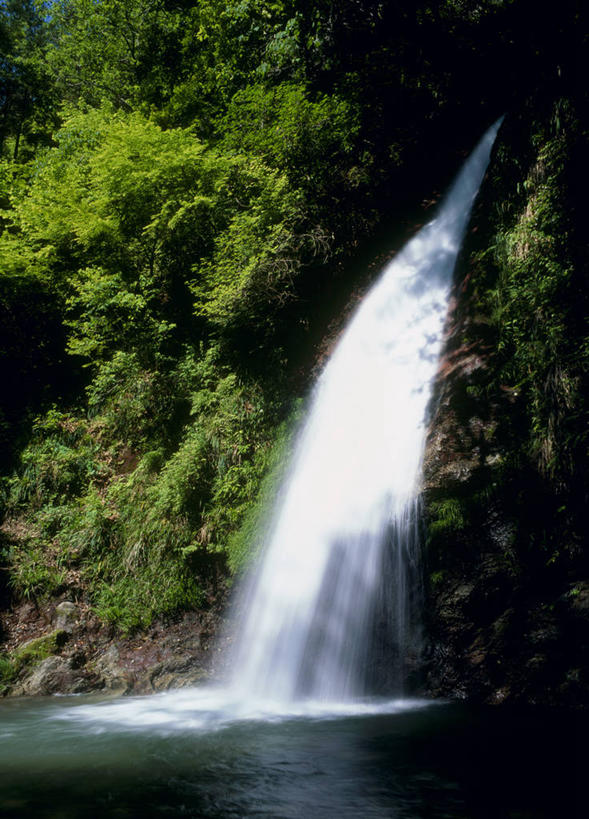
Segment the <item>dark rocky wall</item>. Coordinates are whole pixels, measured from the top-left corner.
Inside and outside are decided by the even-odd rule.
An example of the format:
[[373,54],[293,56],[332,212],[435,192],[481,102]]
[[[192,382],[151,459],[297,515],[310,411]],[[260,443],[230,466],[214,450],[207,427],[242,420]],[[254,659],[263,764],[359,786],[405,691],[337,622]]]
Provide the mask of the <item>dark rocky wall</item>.
[[425,457],[424,500],[426,531],[426,688],[431,695],[469,698],[491,702],[516,701],[587,705],[588,699],[589,582],[587,568],[587,314],[587,257],[583,235],[587,212],[579,182],[584,172],[580,156],[588,134],[585,100],[568,92],[535,98],[508,115],[499,136],[458,267],[455,296],[448,323],[446,352],[441,364]]

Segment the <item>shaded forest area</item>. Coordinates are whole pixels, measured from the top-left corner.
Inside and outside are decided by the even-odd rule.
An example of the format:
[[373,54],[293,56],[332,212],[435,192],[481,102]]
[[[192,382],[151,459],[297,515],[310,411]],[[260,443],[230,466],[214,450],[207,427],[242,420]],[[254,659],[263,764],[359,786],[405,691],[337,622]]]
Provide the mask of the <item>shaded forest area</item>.
[[[327,329],[375,271],[366,261],[394,248],[419,224],[482,131],[502,113],[508,114],[482,203],[488,208],[474,245],[472,315],[459,344],[484,342],[498,352],[480,382],[467,384],[470,414],[508,394],[509,408],[498,413],[505,481],[524,481],[518,491],[551,500],[538,527],[531,501],[511,513],[525,522],[505,561],[530,550],[542,579],[546,564],[579,577],[586,558],[580,522],[587,499],[587,320],[584,169],[587,143],[587,13],[583,3],[563,0],[556,10],[525,0],[375,2],[371,0],[175,0],[3,0],[0,4],[0,294],[1,594],[5,609],[19,601],[84,600],[102,621],[127,634],[180,610],[207,607],[255,551],[257,522],[274,483]],[[448,565],[461,565],[452,546],[485,519],[475,509],[488,494],[488,471],[466,498],[441,489],[430,507],[430,573],[439,584]]]

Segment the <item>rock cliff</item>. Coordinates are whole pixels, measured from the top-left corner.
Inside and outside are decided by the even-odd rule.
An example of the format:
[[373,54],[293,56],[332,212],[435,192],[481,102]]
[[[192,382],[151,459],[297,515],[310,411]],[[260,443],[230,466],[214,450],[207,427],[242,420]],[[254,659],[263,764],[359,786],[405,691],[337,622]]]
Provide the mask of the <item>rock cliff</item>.
[[589,605],[585,512],[587,497],[587,298],[586,291],[587,255],[582,237],[587,212],[578,176],[580,149],[587,136],[586,108],[576,94],[531,100],[520,110],[505,119],[458,268],[455,296],[448,323],[446,351],[440,367],[425,458],[424,499],[426,530],[426,686],[431,694],[496,702],[521,700],[539,703],[587,704]]

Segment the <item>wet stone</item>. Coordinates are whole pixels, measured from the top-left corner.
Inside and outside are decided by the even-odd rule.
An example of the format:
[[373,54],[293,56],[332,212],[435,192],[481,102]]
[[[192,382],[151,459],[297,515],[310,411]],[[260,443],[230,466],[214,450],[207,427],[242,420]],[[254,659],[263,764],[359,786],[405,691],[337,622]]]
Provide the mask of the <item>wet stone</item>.
[[73,629],[78,617],[78,609],[75,604],[69,601],[63,601],[56,607],[54,615],[54,624],[57,629],[62,629],[71,632]]

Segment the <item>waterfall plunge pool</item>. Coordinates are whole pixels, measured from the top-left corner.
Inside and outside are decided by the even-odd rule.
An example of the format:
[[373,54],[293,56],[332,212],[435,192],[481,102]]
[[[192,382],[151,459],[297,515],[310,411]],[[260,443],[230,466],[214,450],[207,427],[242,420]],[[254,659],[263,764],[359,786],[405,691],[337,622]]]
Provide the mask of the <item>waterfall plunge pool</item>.
[[189,817],[208,819],[255,817],[332,819],[374,817],[469,819],[473,817],[521,819],[582,816],[581,772],[588,725],[587,714],[501,706],[483,707],[424,701],[369,701],[335,707],[306,705],[289,713],[232,706],[229,696],[205,689],[180,691],[151,697],[110,700],[83,697],[30,700],[6,700],[0,703],[0,816],[4,819],[41,819]]

